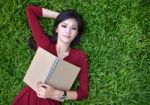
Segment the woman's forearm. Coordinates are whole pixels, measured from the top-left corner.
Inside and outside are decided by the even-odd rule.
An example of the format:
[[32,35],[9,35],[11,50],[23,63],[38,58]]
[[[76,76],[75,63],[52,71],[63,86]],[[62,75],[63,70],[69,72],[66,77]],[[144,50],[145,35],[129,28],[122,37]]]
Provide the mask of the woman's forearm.
[[67,99],[74,100],[78,99],[77,98],[77,92],[75,91],[67,91]]
[[43,17],[50,18],[54,18],[55,19],[59,14],[59,12],[54,11],[44,8],[42,8]]
[[[75,91],[69,91],[65,92],[67,93],[67,99],[72,100],[76,100],[77,98],[77,92]],[[63,94],[64,92],[60,90],[56,90],[56,95],[54,95],[58,98],[60,98]]]

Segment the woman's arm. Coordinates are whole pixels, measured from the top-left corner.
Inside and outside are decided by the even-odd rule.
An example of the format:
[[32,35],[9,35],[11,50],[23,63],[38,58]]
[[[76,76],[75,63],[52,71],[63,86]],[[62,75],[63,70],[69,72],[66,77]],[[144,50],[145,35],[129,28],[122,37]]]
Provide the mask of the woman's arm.
[[[38,86],[37,96],[41,98],[49,98],[56,99],[54,98],[59,99],[64,95],[64,91],[55,89],[55,88],[47,84],[43,83],[40,83],[39,81]],[[70,100],[74,100],[77,99],[77,93],[74,91],[66,91],[67,98],[66,96],[66,98]]]
[[76,91],[77,93],[77,100],[82,100],[88,97],[88,87],[89,89],[88,80],[88,73],[89,75],[88,71],[89,69],[88,62],[86,56],[86,54],[85,53],[81,51],[80,54],[79,65],[81,69],[79,73],[79,77],[78,75],[79,79],[79,85],[80,83],[78,90]]
[[[53,18],[55,19],[59,14],[60,13],[56,12],[43,8],[34,6],[28,6],[26,9],[27,19],[28,17],[28,22],[30,27],[35,40],[38,48],[38,46],[45,48],[45,46],[50,45],[49,43],[50,43],[49,39],[46,36],[39,22],[39,21],[38,17],[42,17],[41,16],[49,18]],[[47,96],[47,98],[50,97],[55,96],[59,98],[63,95],[63,91],[54,89],[50,86],[47,87],[49,88],[45,88],[41,89],[45,91],[41,91],[38,93],[40,97],[46,98]],[[69,99],[73,99],[73,100],[77,99],[77,92],[75,91],[67,91],[67,98]],[[42,88],[42,87],[43,86],[39,86],[39,88]],[[49,93],[54,93],[52,94],[47,94]],[[43,95],[40,95],[41,94]]]
[[56,18],[59,14],[59,12],[54,11],[44,8],[42,8],[43,17],[49,18],[53,18],[56,19]]
[[[67,99],[72,100],[81,100],[87,98],[88,94],[88,64],[85,56],[82,52],[81,55],[78,53],[80,57],[79,65],[81,68],[79,75],[79,83],[80,83],[79,87],[77,91],[67,91]],[[58,90],[54,88],[49,85],[47,85],[43,83],[37,87],[39,88],[38,91],[39,89],[38,94],[37,92],[38,97],[45,98],[61,98],[61,97],[64,93],[64,91],[60,90]],[[47,87],[45,88],[42,87]]]
[[[49,18],[53,18],[55,19],[59,14],[60,13],[56,12],[43,8],[34,6],[28,6],[26,10],[27,18],[28,18],[28,22],[30,27],[35,40],[38,48],[38,46],[45,48],[45,46],[51,45],[52,44],[51,42],[46,36],[39,22],[38,17],[42,17],[41,16]],[[88,94],[88,65],[86,61],[86,59],[83,55],[85,54],[81,54],[81,55],[83,59],[80,64],[81,70],[80,74],[79,72],[79,77],[80,85],[78,90],[76,91],[67,91],[67,99],[73,100],[77,99],[80,100],[86,98]],[[63,95],[63,91],[54,89],[50,86],[46,87],[48,88],[44,88],[38,93],[40,97],[44,98],[53,97],[53,96],[59,98]],[[39,88],[42,88],[42,86],[39,86]],[[42,96],[40,95],[41,93],[42,95]],[[51,93],[53,94],[48,94]]]
[[39,17],[49,17],[54,18],[56,17],[58,13],[57,12],[53,12],[48,10],[41,7],[33,6],[28,6],[26,9],[26,14],[28,22],[29,25],[32,32],[32,34],[36,43],[37,47],[39,47],[39,46],[45,49],[46,49],[48,45],[51,49],[52,42],[47,38],[47,37],[44,31],[43,30],[41,25],[39,21]]
[[79,80],[79,86],[77,90],[75,91],[67,91],[67,98],[71,100],[82,100],[88,97],[88,68],[89,70],[87,59],[85,53],[81,51],[78,52],[79,59],[78,60],[79,66],[81,69],[78,76]]

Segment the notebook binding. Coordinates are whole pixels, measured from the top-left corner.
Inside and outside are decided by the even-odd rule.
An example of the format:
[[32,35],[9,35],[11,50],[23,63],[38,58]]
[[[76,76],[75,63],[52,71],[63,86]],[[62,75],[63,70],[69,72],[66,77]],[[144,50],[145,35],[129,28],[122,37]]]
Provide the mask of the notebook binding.
[[56,58],[53,63],[52,66],[49,71],[44,83],[48,84],[48,82],[50,79],[55,69],[57,64],[58,64],[59,60],[59,58]]

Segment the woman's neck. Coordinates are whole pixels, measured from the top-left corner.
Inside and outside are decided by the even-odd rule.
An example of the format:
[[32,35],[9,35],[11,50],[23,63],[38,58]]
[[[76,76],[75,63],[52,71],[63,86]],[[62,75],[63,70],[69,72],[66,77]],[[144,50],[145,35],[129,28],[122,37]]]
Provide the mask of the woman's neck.
[[70,45],[68,44],[63,43],[59,41],[57,41],[56,48],[58,53],[65,53],[69,52],[70,48]]
[[58,41],[56,45],[57,56],[62,59],[63,59],[69,55],[70,47],[71,46],[63,43],[61,43]]

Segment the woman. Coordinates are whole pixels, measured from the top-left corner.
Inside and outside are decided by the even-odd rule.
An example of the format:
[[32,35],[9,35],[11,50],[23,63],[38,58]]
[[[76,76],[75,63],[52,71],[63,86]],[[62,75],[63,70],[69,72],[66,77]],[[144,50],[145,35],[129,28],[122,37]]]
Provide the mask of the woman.
[[[43,8],[34,6],[28,6],[26,9],[26,13],[28,20],[29,25],[30,27],[36,44],[36,48],[40,46],[41,47],[46,50],[55,55],[61,59],[63,59],[81,68],[80,72],[78,76],[79,82],[79,86],[77,90],[72,90],[68,91],[62,90],[58,90],[51,86],[40,82],[37,85],[38,90],[37,92],[33,91],[30,87],[26,86],[24,87],[22,91],[18,94],[13,102],[13,105],[58,105],[61,103],[59,102],[50,98],[62,98],[72,100],[80,100],[85,99],[88,95],[88,64],[84,52],[78,49],[73,48],[79,41],[81,33],[83,32],[83,21],[81,17],[75,12],[70,10],[60,13]],[[43,31],[38,19],[41,16],[49,18],[53,18],[56,19],[54,25],[52,32],[53,32],[53,36],[49,39]]]

